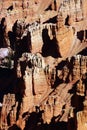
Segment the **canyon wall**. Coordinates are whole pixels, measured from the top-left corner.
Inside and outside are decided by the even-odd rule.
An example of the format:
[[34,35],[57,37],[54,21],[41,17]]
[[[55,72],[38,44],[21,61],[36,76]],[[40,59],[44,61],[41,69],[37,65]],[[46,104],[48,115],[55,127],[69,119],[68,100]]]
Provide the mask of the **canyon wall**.
[[49,1],[41,0],[43,1],[37,0],[2,0],[0,3],[0,130],[15,130],[19,129],[24,130],[38,130],[45,129],[49,130],[54,129],[65,130],[79,130],[83,129],[86,130],[87,124],[86,122],[87,118],[87,82],[87,23],[86,19],[87,15],[87,0],[47,0]]

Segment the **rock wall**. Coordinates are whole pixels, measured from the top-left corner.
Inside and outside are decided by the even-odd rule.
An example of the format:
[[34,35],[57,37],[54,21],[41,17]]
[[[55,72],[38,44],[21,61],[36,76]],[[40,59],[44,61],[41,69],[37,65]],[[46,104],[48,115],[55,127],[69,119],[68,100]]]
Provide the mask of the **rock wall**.
[[[0,129],[3,130],[19,129],[24,130],[40,130],[45,128],[49,130],[54,129],[65,130],[80,130],[81,128],[86,129],[86,125],[87,116],[86,118],[87,96],[86,90],[87,82],[87,53],[86,55],[87,47],[87,24],[86,20],[87,14],[87,8],[86,10],[87,0],[53,0],[55,1],[50,0],[46,1],[34,0],[7,0],[9,1],[4,0],[0,2],[0,8],[1,12],[0,15],[0,51],[4,52],[5,48],[10,50],[6,56],[0,58],[0,78],[0,92],[2,95],[3,101],[0,97],[1,106],[0,107]],[[2,78],[3,70],[7,69],[12,72],[9,76]],[[14,62],[12,65],[12,68],[10,64]],[[5,84],[4,79],[6,82]]]

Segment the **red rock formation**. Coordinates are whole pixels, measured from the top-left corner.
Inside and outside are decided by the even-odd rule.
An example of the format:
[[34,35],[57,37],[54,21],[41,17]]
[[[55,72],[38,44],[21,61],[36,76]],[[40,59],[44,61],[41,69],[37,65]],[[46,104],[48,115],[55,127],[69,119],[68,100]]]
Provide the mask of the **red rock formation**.
[[84,101],[83,104],[84,104],[83,111],[78,112],[77,115],[77,130],[84,129],[82,130],[86,130],[87,128],[86,119],[87,121],[87,96],[86,96]]
[[[13,69],[11,74],[12,75],[3,78],[1,73],[0,75],[0,85],[3,99],[2,103],[2,108],[0,112],[0,123],[1,130],[5,129],[15,129],[19,128],[23,130],[28,130],[26,129],[35,130],[45,127],[43,124],[47,124],[51,130],[50,125],[56,126],[56,122],[59,126],[62,122],[70,124],[69,128],[64,128],[65,129],[72,130],[70,120],[74,120],[77,116],[77,123],[78,127],[75,126],[76,130],[80,130],[80,128],[86,127],[86,102],[85,100],[84,110],[80,112],[78,111],[83,109],[81,104],[86,94],[87,76],[87,56],[81,55],[83,54],[81,51],[87,47],[87,25],[86,21],[87,11],[86,7],[87,3],[86,0],[50,0],[14,0],[4,0],[0,2],[0,18],[1,22],[0,27],[0,48],[10,48],[13,52],[14,56],[9,54],[5,56],[0,59],[0,67],[2,67],[4,62],[8,57],[9,63],[5,62],[4,65],[4,69]],[[12,84],[12,90],[8,93],[9,90],[5,92]],[[13,68],[11,66],[11,61],[14,61],[14,65]],[[0,70],[3,74],[3,69],[1,68]],[[82,54],[77,55],[80,51]],[[57,129],[63,130],[62,127]],[[5,84],[4,79],[6,82]]]

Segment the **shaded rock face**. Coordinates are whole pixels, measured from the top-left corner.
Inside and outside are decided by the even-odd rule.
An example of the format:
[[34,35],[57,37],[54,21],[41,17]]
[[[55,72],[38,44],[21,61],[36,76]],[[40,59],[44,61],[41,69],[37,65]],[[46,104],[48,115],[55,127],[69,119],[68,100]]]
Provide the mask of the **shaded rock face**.
[[[1,9],[0,18],[0,55],[1,53],[0,62],[0,123],[0,129],[3,130],[15,130],[19,129],[24,130],[38,130],[45,129],[52,130],[56,129],[63,130],[78,130],[82,129],[86,130],[87,124],[86,119],[87,121],[87,91],[87,52],[87,24],[86,20],[87,14],[87,8],[86,10],[87,0],[47,0],[49,1],[41,0],[7,0],[9,1],[4,0],[0,2],[0,11]],[[8,55],[2,56],[2,50],[8,50]]]
[[[62,124],[60,123],[64,122],[64,130],[67,126],[67,129],[72,129],[72,125],[74,120],[74,125],[75,129],[77,129],[75,122],[76,119],[78,122],[78,125],[82,126],[83,129],[82,122],[79,124],[80,119],[79,114],[78,116],[80,110],[84,114],[80,114],[81,118],[83,118],[83,116],[86,112],[86,101],[85,101],[84,101],[85,97],[86,93],[87,69],[86,64],[87,66],[87,56],[78,55],[73,57],[70,59],[66,60],[66,63],[63,63],[64,67],[60,68],[60,65],[57,66],[57,68],[52,69],[47,66],[44,67],[44,60],[40,54],[38,54],[24,53],[20,59],[19,59],[17,67],[17,73],[18,81],[17,86],[19,89],[17,93],[17,88],[15,88],[16,90],[16,94],[5,94],[3,98],[3,101],[1,113],[1,129],[7,129],[9,126],[9,129],[14,128],[29,129],[35,129],[35,128],[39,129],[47,127],[50,129],[54,126],[54,128],[58,128],[62,129]],[[85,104],[84,106],[83,104],[82,106],[83,100]],[[76,113],[78,117],[76,118]],[[70,123],[71,120],[73,120],[72,122]],[[20,95],[17,94],[19,93]]]

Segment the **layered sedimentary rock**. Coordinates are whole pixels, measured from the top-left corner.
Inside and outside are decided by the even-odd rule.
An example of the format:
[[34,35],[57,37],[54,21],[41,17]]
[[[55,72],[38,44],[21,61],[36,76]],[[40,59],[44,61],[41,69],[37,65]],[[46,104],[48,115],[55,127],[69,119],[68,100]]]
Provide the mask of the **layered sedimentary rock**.
[[[0,100],[1,104],[0,109],[0,129],[3,130],[19,129],[26,130],[39,130],[47,128],[47,129],[72,130],[79,130],[82,128],[86,129],[86,122],[87,118],[86,116],[87,96],[86,92],[87,80],[87,58],[86,54],[87,40],[87,23],[86,19],[87,15],[87,10],[86,8],[87,4],[87,0],[47,0],[49,1],[41,0],[7,0],[9,1],[3,0],[0,3],[0,11],[1,9],[0,18],[0,73]],[[4,73],[4,77],[2,76]]]

